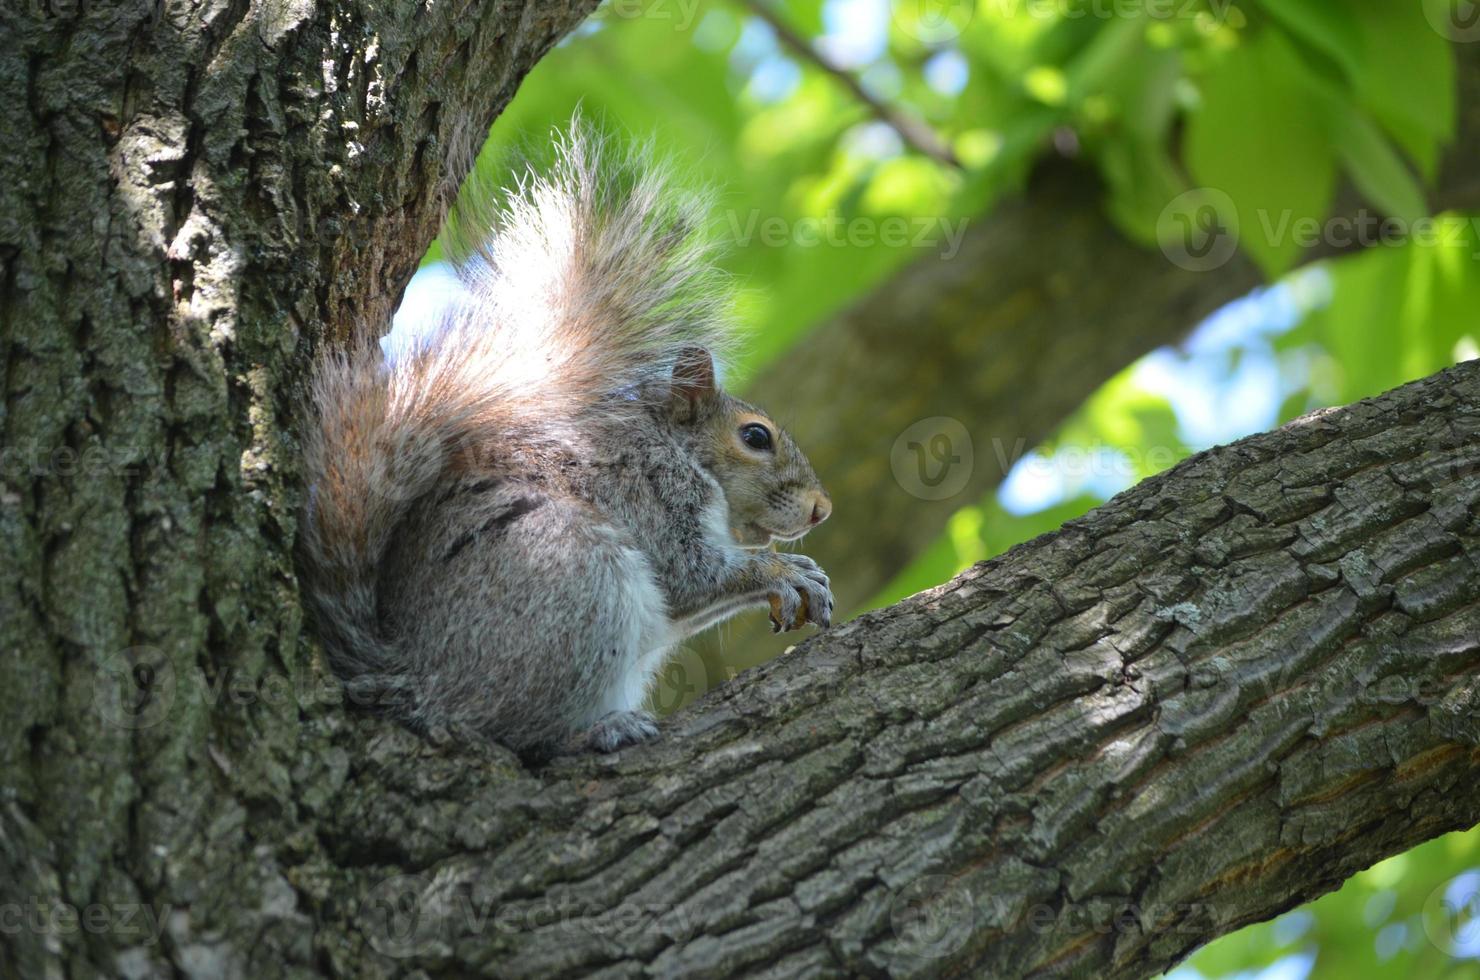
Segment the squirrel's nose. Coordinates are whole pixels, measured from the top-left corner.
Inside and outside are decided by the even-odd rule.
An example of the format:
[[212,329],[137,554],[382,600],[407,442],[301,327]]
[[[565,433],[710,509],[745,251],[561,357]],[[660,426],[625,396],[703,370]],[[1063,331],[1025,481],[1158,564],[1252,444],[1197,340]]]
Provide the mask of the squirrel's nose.
[[813,496],[813,505],[809,520],[811,525],[815,526],[823,522],[830,515],[832,508],[830,500],[825,494],[820,493]]

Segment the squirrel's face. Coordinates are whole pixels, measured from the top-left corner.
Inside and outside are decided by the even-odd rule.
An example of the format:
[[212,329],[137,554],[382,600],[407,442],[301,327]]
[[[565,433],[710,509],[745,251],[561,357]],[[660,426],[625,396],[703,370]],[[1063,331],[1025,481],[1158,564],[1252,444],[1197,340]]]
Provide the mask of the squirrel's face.
[[690,434],[692,448],[723,489],[728,502],[730,533],[741,547],[761,548],[776,540],[795,541],[828,517],[832,504],[809,462],[787,432],[758,409],[720,390],[714,380],[712,361],[706,352],[698,350],[681,359],[674,372],[671,409]]

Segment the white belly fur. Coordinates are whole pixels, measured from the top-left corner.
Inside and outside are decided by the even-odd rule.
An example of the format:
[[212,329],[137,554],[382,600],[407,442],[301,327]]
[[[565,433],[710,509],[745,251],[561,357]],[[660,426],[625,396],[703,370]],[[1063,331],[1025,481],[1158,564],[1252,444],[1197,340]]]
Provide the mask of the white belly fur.
[[[601,712],[639,710],[643,708],[653,682],[667,657],[677,644],[716,621],[708,611],[678,620],[670,618],[666,599],[646,558],[634,549],[628,549],[624,579],[629,583],[628,596],[629,613],[637,639],[636,648],[637,654],[620,674],[604,700]],[[716,487],[716,497],[702,516],[706,539],[723,553],[736,550],[728,526],[728,505],[722,493]]]

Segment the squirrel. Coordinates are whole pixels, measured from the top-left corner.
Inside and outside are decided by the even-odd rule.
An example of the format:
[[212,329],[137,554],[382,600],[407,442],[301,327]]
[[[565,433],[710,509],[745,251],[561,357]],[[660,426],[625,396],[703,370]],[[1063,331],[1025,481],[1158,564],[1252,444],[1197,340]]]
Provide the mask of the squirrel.
[[723,279],[701,231],[708,208],[702,196],[677,191],[646,147],[621,148],[577,122],[555,141],[555,161],[495,195],[464,192],[443,233],[463,290],[429,332],[388,353],[364,340],[320,358],[308,391],[317,417],[304,442],[309,498],[301,537],[305,588],[331,668],[351,690],[371,695],[380,709],[415,730],[472,733],[524,753],[591,749],[608,752],[658,735],[644,700],[666,656],[682,640],[747,608],[770,605],[773,631],[830,625],[833,602],[828,577],[810,557],[771,549],[773,542],[794,542],[828,517],[832,502],[794,440],[764,412],[726,392],[716,380],[715,360],[732,347]]

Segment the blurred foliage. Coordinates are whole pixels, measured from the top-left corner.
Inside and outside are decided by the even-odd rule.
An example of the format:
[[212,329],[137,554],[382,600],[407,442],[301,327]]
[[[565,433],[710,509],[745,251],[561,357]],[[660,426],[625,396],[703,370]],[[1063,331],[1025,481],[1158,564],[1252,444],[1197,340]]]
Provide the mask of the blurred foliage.
[[1476,340],[1480,338],[1480,272],[1476,265],[1480,250],[1480,231],[1471,219],[1447,217],[1435,222],[1432,245],[1374,249],[1330,265],[1332,281],[1331,300],[1283,338],[1286,345],[1312,345],[1324,354],[1324,363],[1315,370],[1327,380],[1324,390],[1316,381],[1303,408],[1346,403],[1373,395],[1476,354]]
[[[733,246],[730,264],[744,289],[740,315],[756,336],[742,376],[788,348],[804,331],[903,262],[946,249],[939,222],[978,217],[1003,193],[1019,186],[1036,159],[1050,152],[1082,153],[1108,184],[1107,209],[1129,236],[1150,244],[1177,229],[1178,211],[1214,204],[1250,254],[1272,275],[1288,270],[1300,250],[1296,228],[1326,217],[1338,175],[1345,172],[1382,213],[1411,221],[1425,214],[1421,178],[1431,176],[1454,123],[1454,52],[1419,5],[1372,0],[912,0],[889,5],[879,0],[800,0],[775,6],[777,16],[833,64],[856,75],[876,98],[919,118],[951,146],[963,165],[959,171],[910,152],[897,135],[816,64],[785,46],[744,4],[693,0],[614,0],[539,64],[496,124],[481,166],[502,173],[510,149],[539,141],[578,105],[613,128],[655,138],[664,156],[682,160],[695,181],[724,189],[715,214],[717,234]],[[937,222],[926,240],[889,241],[878,230],[887,218],[905,219],[913,230]],[[1205,200],[1202,187],[1223,193]]]
[[[944,229],[989,215],[993,202],[1021,187],[1036,161],[1051,154],[1079,156],[1104,182],[1106,211],[1127,236],[1153,249],[1212,212],[1274,284],[1209,319],[1183,344],[1127,368],[1086,402],[1045,445],[1027,448],[998,493],[958,509],[945,534],[875,600],[879,605],[930,586],[1081,514],[1114,493],[1202,449],[1271,427],[1314,408],[1364,398],[1480,352],[1480,235],[1471,219],[1450,214],[1428,224],[1425,191],[1455,126],[1455,52],[1439,28],[1471,0],[904,0],[792,0],[769,9],[826,61],[858,78],[873,98],[913,117],[938,134],[962,165],[950,167],[917,152],[815,60],[789,47],[746,3],[703,0],[612,0],[537,66],[495,126],[478,166],[498,181],[521,145],[537,146],[579,106],[609,128],[653,139],[661,155],[681,162],[681,179],[721,189],[713,220],[742,293],[737,313],[754,338],[738,380],[783,354],[808,330],[906,262],[939,260],[948,250]],[[1480,864],[1480,830],[1437,840],[1359,874],[1337,892],[1292,913],[1221,939],[1193,957],[1179,977],[1480,977],[1480,924],[1469,925],[1470,946],[1445,946],[1441,896]],[[1325,224],[1342,181],[1402,228],[1352,229]],[[1377,247],[1292,272],[1306,242],[1341,245],[1338,235]],[[905,220],[913,233],[902,242],[879,233],[887,219]]]

